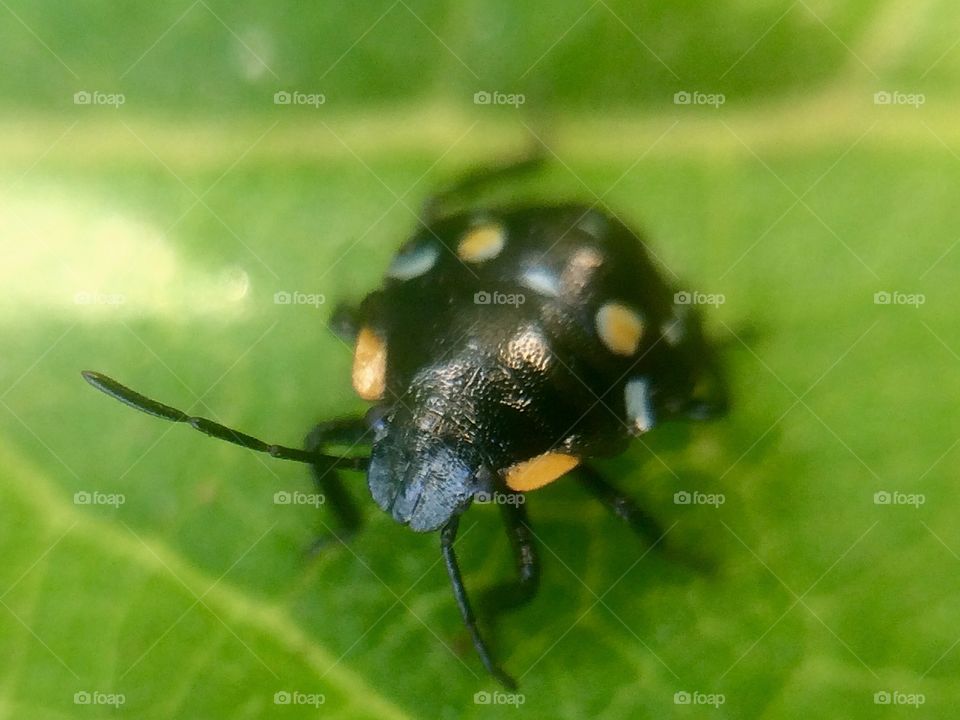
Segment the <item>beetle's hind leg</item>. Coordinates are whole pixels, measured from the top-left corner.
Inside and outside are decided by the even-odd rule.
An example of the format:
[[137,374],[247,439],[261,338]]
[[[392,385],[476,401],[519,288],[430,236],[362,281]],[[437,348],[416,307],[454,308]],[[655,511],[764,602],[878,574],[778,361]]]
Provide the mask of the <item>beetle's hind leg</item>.
[[503,503],[500,507],[515,559],[517,572],[517,580],[500,583],[486,590],[480,604],[482,613],[489,618],[529,603],[535,596],[539,588],[540,572],[540,564],[533,533],[529,525],[526,511],[523,501],[525,496],[516,492],[507,498],[516,502]]
[[[324,462],[311,463],[311,471],[317,491],[324,497],[324,508],[329,508],[337,520],[337,528],[329,528],[333,535],[326,531],[316,539],[310,548],[310,553],[314,554],[330,543],[334,538],[344,542],[357,533],[362,525],[362,516],[357,504],[345,486],[341,471]],[[307,434],[305,441],[305,449],[309,452],[317,452],[332,445],[343,445],[351,447],[369,444],[364,439],[369,429],[362,418],[340,418],[318,424]]]
[[670,528],[666,529],[654,518],[642,509],[635,500],[612,485],[595,469],[585,464],[576,469],[578,478],[587,491],[602,503],[612,512],[625,521],[630,528],[645,542],[652,548],[656,548],[664,557],[690,567],[709,573],[714,569],[712,563],[696,554],[684,551],[676,550],[674,544],[667,539]]
[[617,516],[624,520],[632,530],[646,542],[653,546],[662,542],[666,532],[659,522],[640,508],[636,501],[616,488],[604,479],[598,471],[591,467],[583,465],[576,469],[578,477],[585,489]]

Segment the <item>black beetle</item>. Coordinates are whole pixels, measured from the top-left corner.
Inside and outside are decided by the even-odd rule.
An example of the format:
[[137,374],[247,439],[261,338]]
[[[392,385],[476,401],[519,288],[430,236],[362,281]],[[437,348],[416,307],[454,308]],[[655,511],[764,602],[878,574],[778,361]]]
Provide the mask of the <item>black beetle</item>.
[[[498,497],[518,567],[518,580],[490,596],[488,608],[492,614],[532,599],[539,583],[539,563],[525,508],[516,495],[537,489],[574,470],[589,491],[646,538],[657,542],[663,534],[656,522],[585,463],[590,459],[622,453],[631,439],[667,419],[707,419],[726,410],[726,393],[716,358],[691,307],[682,303],[649,258],[639,237],[619,220],[590,206],[568,205],[449,211],[458,197],[538,163],[530,160],[473,174],[427,204],[423,225],[394,258],[381,288],[367,296],[358,308],[337,310],[332,324],[355,341],[353,386],[362,398],[376,403],[364,418],[338,419],[315,427],[302,450],[273,444],[151,400],[98,373],[84,371],[84,378],[100,390],[141,411],[176,422],[184,422],[209,435],[279,458],[306,462],[347,534],[358,529],[361,515],[341,483],[340,470],[365,471],[371,495],[379,507],[418,533],[440,530],[442,554],[462,617],[485,668],[509,688],[516,683],[494,663],[477,626],[453,550],[459,517],[477,497]],[[335,456],[322,451],[340,443],[370,443],[370,457]]]

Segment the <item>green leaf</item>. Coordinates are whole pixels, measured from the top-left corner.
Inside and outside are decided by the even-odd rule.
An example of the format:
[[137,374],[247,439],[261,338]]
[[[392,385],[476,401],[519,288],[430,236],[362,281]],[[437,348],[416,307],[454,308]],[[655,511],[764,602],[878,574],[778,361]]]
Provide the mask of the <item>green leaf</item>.
[[[552,15],[515,5],[390,4],[307,16],[248,4],[118,9],[94,2],[67,9],[10,1],[0,38],[29,71],[3,74],[0,98],[30,114],[0,115],[0,645],[0,718],[517,717],[565,718],[868,718],[884,713],[876,698],[922,703],[924,717],[949,717],[960,700],[956,597],[960,594],[956,398],[960,395],[958,306],[960,139],[955,120],[953,6],[759,3],[641,9],[621,2],[597,4],[555,48],[550,46],[585,10],[563,2]],[[726,363],[734,405],[729,417],[710,424],[661,426],[601,469],[663,524],[687,565],[648,548],[569,480],[529,494],[529,511],[543,562],[542,590],[530,605],[483,627],[504,667],[520,679],[520,697],[503,696],[477,660],[450,594],[436,535],[415,535],[376,510],[359,475],[350,476],[367,523],[357,539],[310,557],[307,548],[336,525],[327,508],[274,503],[276,491],[312,491],[306,468],[253,454],[135,412],[92,391],[78,373],[98,369],[155,398],[294,447],[317,421],[364,411],[348,385],[351,349],[326,329],[331,309],[372,291],[429,194],[462,171],[523,149],[531,132],[542,133],[554,160],[539,175],[493,191],[483,202],[595,200],[638,228],[681,289],[724,297],[703,313]],[[484,506],[465,515],[457,548],[473,596],[514,571],[496,509]],[[510,90],[535,61],[525,88],[533,106],[552,108],[547,126],[503,112],[481,113],[469,100],[480,88]],[[313,89],[315,81],[331,100],[321,110],[278,108],[269,100],[279,87]],[[74,107],[69,97],[83,87],[129,94],[123,109]],[[726,92],[722,108],[674,106],[674,91]],[[875,91],[926,92],[922,107],[875,105]],[[273,48],[266,60],[282,81],[255,67],[231,31],[252,49]],[[322,83],[317,78],[388,8],[389,13]],[[723,497],[722,505],[677,502],[678,491]],[[303,292],[314,304],[278,305],[277,292]]]

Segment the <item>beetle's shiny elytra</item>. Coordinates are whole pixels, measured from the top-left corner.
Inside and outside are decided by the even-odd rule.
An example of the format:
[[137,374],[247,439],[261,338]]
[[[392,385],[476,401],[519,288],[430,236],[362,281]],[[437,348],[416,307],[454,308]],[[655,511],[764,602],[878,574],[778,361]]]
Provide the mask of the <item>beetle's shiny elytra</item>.
[[[673,293],[652,264],[638,238],[619,221],[588,207],[570,205],[457,215],[422,229],[400,250],[382,288],[365,299],[356,315],[360,324],[354,374],[356,391],[368,400],[372,374],[387,406],[373,450],[367,478],[375,501],[397,520],[419,531],[436,530],[468,505],[475,494],[505,487],[530,491],[555,480],[586,459],[622,451],[631,436],[649,431],[659,419],[689,407],[702,360],[697,356],[701,338],[673,303]],[[385,364],[369,351],[369,337],[382,338]],[[545,457],[571,458],[562,462],[533,461]]]

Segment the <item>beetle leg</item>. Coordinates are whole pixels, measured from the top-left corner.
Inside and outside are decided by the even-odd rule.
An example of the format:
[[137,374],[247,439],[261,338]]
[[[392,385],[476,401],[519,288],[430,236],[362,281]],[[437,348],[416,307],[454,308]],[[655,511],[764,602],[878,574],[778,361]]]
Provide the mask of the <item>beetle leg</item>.
[[701,375],[701,382],[705,387],[705,391],[699,396],[690,399],[684,413],[689,420],[711,420],[725,415],[729,409],[729,395],[725,379],[720,366],[720,361],[715,352],[704,342],[698,352],[702,364]]
[[696,368],[699,388],[696,396],[689,398],[687,404],[682,413],[689,420],[710,420],[725,415],[729,407],[729,395],[720,357],[714,344],[707,342],[699,313],[692,313],[688,319],[689,325],[687,331],[691,336],[686,351],[691,365]]
[[665,540],[668,530],[663,528],[658,521],[640,508],[636,501],[610,484],[593,468],[583,465],[576,469],[582,485],[616,515],[625,521],[631,529],[653,548],[657,548],[666,558],[700,571],[710,573],[714,571],[714,564],[708,559],[693,553],[675,550],[673,545]]
[[492,675],[502,684],[509,689],[513,689],[517,687],[515,680],[508,675],[495,664],[485,642],[481,636],[463,583],[453,546],[457,533],[459,521],[459,517],[453,517],[441,530],[441,549],[443,558],[453,591],[457,603],[464,623],[471,636],[473,644],[485,668]]
[[[491,616],[522,606],[534,598],[539,588],[540,572],[540,564],[532,531],[529,525],[525,506],[521,502],[501,504],[500,508],[512,548],[517,568],[517,579],[496,585],[485,592],[481,606],[484,615]],[[521,493],[516,495],[522,498]]]
[[661,542],[666,532],[663,528],[655,519],[640,508],[636,501],[607,482],[595,469],[582,464],[577,470],[581,484],[597,499],[616,515],[625,521],[631,529],[651,545],[655,545]]
[[[358,532],[362,524],[362,516],[356,503],[346,488],[341,473],[337,468],[326,463],[319,462],[311,464],[311,473],[318,491],[324,498],[324,504],[329,507],[338,520],[339,531],[336,537],[343,542]],[[352,445],[360,444],[369,429],[362,418],[340,418],[318,424],[307,434],[305,441],[305,447],[308,452],[315,453],[333,443]],[[324,534],[311,545],[310,552],[315,553],[330,542],[332,538]]]

